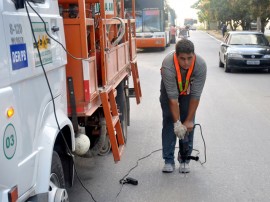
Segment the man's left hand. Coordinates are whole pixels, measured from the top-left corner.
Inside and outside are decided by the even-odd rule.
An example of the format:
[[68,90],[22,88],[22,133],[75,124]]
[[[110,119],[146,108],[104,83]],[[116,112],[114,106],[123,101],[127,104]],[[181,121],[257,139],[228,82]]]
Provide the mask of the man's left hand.
[[186,121],[182,124],[185,126],[186,126],[187,130],[187,132],[191,132],[194,128],[194,122],[192,121]]

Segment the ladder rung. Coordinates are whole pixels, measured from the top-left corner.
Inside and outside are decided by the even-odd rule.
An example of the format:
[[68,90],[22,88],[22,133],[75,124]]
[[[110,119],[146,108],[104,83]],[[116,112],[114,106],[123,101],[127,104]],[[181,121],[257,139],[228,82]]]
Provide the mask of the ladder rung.
[[116,124],[119,120],[119,116],[112,116],[113,127],[115,127]]

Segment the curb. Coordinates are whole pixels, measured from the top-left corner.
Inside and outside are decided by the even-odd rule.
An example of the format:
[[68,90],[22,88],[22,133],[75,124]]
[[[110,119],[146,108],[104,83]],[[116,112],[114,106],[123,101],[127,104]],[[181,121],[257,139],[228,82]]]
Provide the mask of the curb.
[[224,42],[214,36],[210,34],[207,32],[206,32],[210,37],[221,43]]

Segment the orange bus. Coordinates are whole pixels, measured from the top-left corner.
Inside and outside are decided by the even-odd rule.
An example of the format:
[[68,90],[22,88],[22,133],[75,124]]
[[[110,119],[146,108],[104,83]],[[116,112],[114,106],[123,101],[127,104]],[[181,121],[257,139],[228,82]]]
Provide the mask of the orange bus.
[[137,48],[159,48],[164,51],[166,47],[170,45],[170,26],[175,24],[174,21],[175,15],[172,9],[168,6],[164,0],[136,0],[136,40]]

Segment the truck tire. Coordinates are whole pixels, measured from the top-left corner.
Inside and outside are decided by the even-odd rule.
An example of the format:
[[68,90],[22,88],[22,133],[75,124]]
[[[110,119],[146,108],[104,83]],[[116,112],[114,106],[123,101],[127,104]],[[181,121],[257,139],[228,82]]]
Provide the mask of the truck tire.
[[54,150],[52,158],[51,171],[50,181],[56,186],[60,188],[65,188],[65,183],[63,171],[61,160],[57,152],[55,151]]
[[117,93],[116,100],[120,113],[120,117],[122,131],[125,143],[127,142],[127,135],[128,117],[128,112],[127,99],[128,99],[125,93],[125,87],[124,89],[125,81],[125,80],[123,80],[117,87]]
[[[69,200],[67,192],[65,189],[65,181],[64,176],[63,169],[60,157],[56,151],[53,151],[51,168],[50,183],[49,191],[52,191],[53,193],[52,197],[54,202],[68,202]],[[50,196],[49,197],[50,199]]]
[[103,156],[107,155],[107,153],[108,155],[111,149],[111,145],[110,140],[108,135],[106,135],[104,144],[100,149],[98,155]]

